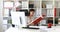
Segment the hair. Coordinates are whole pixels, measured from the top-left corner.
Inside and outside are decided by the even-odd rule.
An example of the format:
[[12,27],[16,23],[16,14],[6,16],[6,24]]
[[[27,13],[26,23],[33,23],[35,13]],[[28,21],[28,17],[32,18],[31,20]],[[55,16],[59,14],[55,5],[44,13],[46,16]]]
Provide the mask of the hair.
[[34,11],[35,13],[35,10],[33,9],[28,10],[30,11]]
[[29,16],[31,11],[35,12],[35,10],[34,9],[30,9],[28,15],[29,13]]

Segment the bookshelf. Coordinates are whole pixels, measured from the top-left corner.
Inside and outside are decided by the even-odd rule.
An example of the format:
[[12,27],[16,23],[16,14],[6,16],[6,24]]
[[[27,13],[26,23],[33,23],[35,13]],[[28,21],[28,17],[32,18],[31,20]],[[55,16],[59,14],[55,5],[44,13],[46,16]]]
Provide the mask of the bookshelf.
[[[16,11],[16,12],[20,10],[25,10],[25,9],[28,10],[28,13],[30,9],[34,9],[35,10],[35,16],[34,17],[36,18],[42,15],[42,14],[46,14],[46,17],[43,20],[47,21],[48,20],[48,18],[52,17],[53,18],[53,24],[55,24],[55,18],[58,18],[59,20],[60,16],[59,16],[59,13],[60,13],[60,2],[59,2],[60,0],[17,0],[15,1],[15,0],[4,0],[4,4],[5,2],[11,2],[12,3],[11,5],[12,5],[12,8],[6,8],[5,6],[3,9],[8,9],[8,11],[10,11],[10,9],[13,11]],[[56,8],[56,17],[54,17],[54,8]],[[44,23],[42,22],[42,23]],[[12,9],[13,9],[13,10]],[[5,12],[5,11],[4,11]],[[7,11],[6,11],[7,12]],[[5,14],[5,13],[4,13]],[[7,13],[8,14],[8,13]],[[9,17],[8,18],[9,18]],[[46,23],[47,24],[47,23]]]
[[60,17],[60,0],[55,0],[55,4],[56,12],[55,22],[57,22],[57,25],[60,25],[59,22],[60,24],[60,19],[59,21]]

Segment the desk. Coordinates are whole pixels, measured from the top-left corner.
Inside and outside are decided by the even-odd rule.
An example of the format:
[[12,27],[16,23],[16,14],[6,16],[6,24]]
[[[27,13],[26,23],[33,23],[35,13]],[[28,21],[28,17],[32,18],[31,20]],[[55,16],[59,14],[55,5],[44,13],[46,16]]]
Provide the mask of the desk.
[[[56,26],[50,29],[50,28],[45,29],[47,28],[41,29],[43,28],[37,29],[29,29],[19,28],[19,29],[15,27],[16,28],[12,27],[11,27],[7,30],[4,32],[60,32],[60,26]],[[42,27],[42,26],[41,25],[41,27]],[[43,27],[44,27],[44,26],[43,25]]]
[[40,30],[36,29],[26,29],[22,28],[18,29],[19,28],[10,27],[9,29],[4,32],[40,32]]
[[60,26],[52,26],[52,28],[45,28],[48,26],[40,26],[40,28],[41,32],[60,32]]

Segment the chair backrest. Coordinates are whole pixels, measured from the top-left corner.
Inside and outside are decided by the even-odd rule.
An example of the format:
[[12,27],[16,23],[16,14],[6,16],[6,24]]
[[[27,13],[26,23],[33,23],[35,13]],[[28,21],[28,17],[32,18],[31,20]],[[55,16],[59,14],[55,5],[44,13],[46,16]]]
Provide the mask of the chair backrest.
[[23,12],[11,12],[12,24],[17,25],[24,27],[26,26],[27,22],[25,20],[25,13]]

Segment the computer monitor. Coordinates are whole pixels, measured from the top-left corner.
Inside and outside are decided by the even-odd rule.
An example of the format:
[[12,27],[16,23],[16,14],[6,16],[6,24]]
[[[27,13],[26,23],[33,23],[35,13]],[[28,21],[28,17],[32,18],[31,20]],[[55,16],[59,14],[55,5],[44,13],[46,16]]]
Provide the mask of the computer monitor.
[[11,12],[12,24],[17,25],[21,27],[22,25],[22,27],[26,27],[27,23],[25,20],[25,13],[23,12]]

